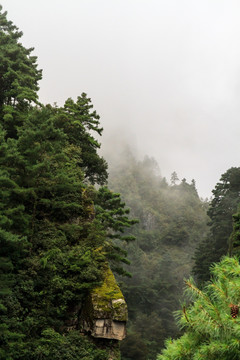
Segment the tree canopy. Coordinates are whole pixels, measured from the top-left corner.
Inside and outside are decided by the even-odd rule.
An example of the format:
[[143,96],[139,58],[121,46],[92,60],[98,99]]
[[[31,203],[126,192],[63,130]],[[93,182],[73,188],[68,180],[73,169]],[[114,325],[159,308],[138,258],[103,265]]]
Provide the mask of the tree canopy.
[[[107,355],[105,351],[98,348],[79,332],[78,319],[80,308],[90,290],[101,283],[106,262],[111,261],[117,271],[126,274],[120,264],[126,261],[126,252],[114,244],[114,237],[120,239],[125,227],[131,226],[136,221],[130,219],[119,194],[112,193],[106,186],[107,175],[107,162],[97,153],[101,145],[94,136],[103,134],[98,115],[91,104],[91,99],[84,93],[75,101],[69,98],[62,107],[40,104],[37,99],[38,82],[41,77],[41,71],[37,69],[37,58],[30,56],[32,49],[26,49],[19,41],[22,34],[7,18],[0,7],[0,16],[0,188],[0,313],[1,317],[0,334],[0,358],[9,360],[64,359],[72,360],[76,358],[98,360],[106,359]],[[76,325],[69,332],[68,325],[71,321]],[[132,240],[130,236],[121,239],[125,241]]]
[[16,134],[16,127],[22,124],[22,120],[24,113],[28,108],[31,103],[38,103],[38,96],[37,92],[39,88],[38,83],[42,76],[42,71],[38,69],[36,56],[31,55],[33,48],[28,49],[23,46],[20,41],[23,34],[12,22],[7,19],[7,12],[2,12],[2,7],[0,4],[0,109],[1,123],[7,132],[6,136],[14,137]]

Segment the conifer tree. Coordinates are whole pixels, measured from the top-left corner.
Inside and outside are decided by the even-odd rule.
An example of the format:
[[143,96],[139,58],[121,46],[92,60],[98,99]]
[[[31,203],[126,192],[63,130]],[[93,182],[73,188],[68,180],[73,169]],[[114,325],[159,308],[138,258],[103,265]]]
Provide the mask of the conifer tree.
[[16,136],[16,127],[22,124],[24,113],[28,108],[31,103],[38,103],[38,98],[37,91],[39,88],[38,83],[42,76],[42,72],[37,67],[37,57],[32,55],[33,48],[27,49],[20,42],[23,33],[11,22],[7,18],[7,12],[2,12],[2,7],[0,4],[0,110],[1,122],[5,130],[7,130],[7,136],[14,137]]
[[176,185],[176,184],[179,180],[177,173],[174,171],[171,175],[171,184],[172,186]]
[[178,340],[168,340],[166,343],[166,349],[158,356],[158,360],[198,360],[202,359],[215,360],[219,359],[224,360],[236,360],[240,358],[240,343],[239,339],[240,333],[240,318],[239,314],[240,298],[239,294],[240,284],[240,266],[237,258],[224,257],[220,263],[214,265],[211,269],[212,281],[207,284],[203,290],[198,289],[192,280],[186,281],[187,292],[191,301],[188,306],[183,306],[182,312],[178,312],[179,324],[186,332]]
[[94,138],[93,134],[97,134],[101,136],[103,130],[100,126],[99,116],[93,108],[90,97],[89,99],[85,93],[82,93],[75,103],[71,98],[67,99],[63,107],[57,108],[52,108],[55,114],[55,126],[63,130],[67,137],[69,143],[75,146],[81,146],[81,161],[79,164],[82,169],[84,174],[84,178],[88,180],[92,184],[97,183],[102,185],[105,184],[108,176],[107,169],[107,163],[97,152],[100,147],[100,143]]
[[209,280],[210,274],[209,268],[211,264],[220,260],[222,256],[228,254],[229,244],[228,240],[232,232],[232,216],[237,210],[238,205],[240,201],[240,168],[235,168],[233,167],[228,170],[222,175],[220,180],[216,185],[214,190],[212,191],[214,196],[210,204],[208,211],[210,231],[209,236],[200,243],[195,253],[195,264],[192,271],[198,280],[199,285],[205,281]]
[[240,207],[238,207],[238,212],[233,215],[233,231],[229,239],[229,252],[230,256],[234,255],[239,257],[240,255]]

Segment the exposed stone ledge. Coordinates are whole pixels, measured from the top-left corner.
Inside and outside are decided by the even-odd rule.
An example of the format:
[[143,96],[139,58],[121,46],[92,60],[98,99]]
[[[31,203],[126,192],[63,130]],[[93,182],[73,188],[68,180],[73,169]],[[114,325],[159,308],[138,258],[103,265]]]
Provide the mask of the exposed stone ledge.
[[122,340],[125,338],[126,334],[126,323],[124,322],[120,322],[109,319],[96,319],[92,330],[91,333],[92,336],[98,338],[113,339],[118,340]]

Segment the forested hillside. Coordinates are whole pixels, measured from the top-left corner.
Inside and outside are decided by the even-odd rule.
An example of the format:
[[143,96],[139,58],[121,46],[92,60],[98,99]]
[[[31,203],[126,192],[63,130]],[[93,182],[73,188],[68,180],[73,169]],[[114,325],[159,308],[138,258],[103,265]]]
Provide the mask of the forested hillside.
[[194,256],[195,260],[193,272],[200,288],[199,289],[192,279],[185,281],[185,285],[187,292],[186,303],[178,313],[178,325],[185,333],[178,339],[173,342],[170,338],[166,343],[166,347],[158,357],[158,360],[172,360],[176,359],[183,360],[199,360],[203,358],[209,359],[238,360],[240,356],[239,331],[239,279],[240,269],[239,265],[240,247],[240,230],[239,193],[240,175],[239,168],[230,168],[221,177],[215,187],[208,211],[210,219],[208,236],[198,246]]
[[[7,17],[0,7],[0,359],[7,360],[120,360],[119,341],[124,338],[127,316],[127,306],[112,272],[116,275],[127,302],[129,313],[128,335],[121,345],[122,360],[213,359],[238,360],[240,355],[239,336],[239,277],[240,271],[238,259],[240,252],[240,168],[232,168],[222,175],[214,190],[210,203],[199,198],[194,180],[179,179],[175,171],[168,182],[162,175],[155,160],[147,157],[139,161],[129,149],[109,157],[110,167],[99,153],[102,131],[100,118],[87,94],[83,92],[76,100],[68,97],[62,106],[41,104],[38,98],[39,83],[42,76],[32,49],[25,48],[21,42],[22,33]],[[124,331],[111,338],[114,325]],[[180,339],[170,340],[160,356],[165,340],[170,337]],[[189,298],[183,298],[183,288],[188,287]],[[178,309],[178,327],[172,314]],[[186,280],[193,273],[197,282]],[[237,258],[223,257],[228,254]]]
[[[9,360],[72,359],[100,360],[109,359],[109,354],[105,351],[110,343],[105,342],[105,346],[97,347],[91,337],[84,336],[79,321],[81,308],[93,288],[102,284],[106,267],[109,262],[115,271],[124,274],[121,263],[126,262],[125,252],[112,241],[121,238],[124,228],[136,222],[128,219],[128,212],[119,195],[112,192],[105,186],[108,174],[106,161],[97,154],[100,145],[94,136],[102,133],[98,114],[93,109],[90,98],[84,93],[74,101],[68,98],[62,107],[39,104],[37,92],[41,73],[37,65],[37,58],[31,55],[33,49],[26,49],[20,42],[22,34],[12,22],[8,20],[0,5],[0,180],[0,358]],[[128,241],[128,237],[124,237],[124,241]]]
[[207,204],[199,199],[194,180],[190,184],[184,179],[179,181],[176,173],[172,173],[171,184],[167,183],[166,179],[161,177],[156,160],[147,157],[142,161],[137,161],[130,151],[125,151],[116,162],[110,166],[110,172],[109,187],[115,191],[119,191],[130,208],[132,216],[139,218],[139,224],[134,226],[135,241],[126,246],[131,264],[129,268],[133,278],[123,280],[122,288],[128,304],[129,314],[128,337],[122,344],[122,360],[138,360],[155,359],[162,347],[166,338],[176,336],[179,332],[173,317],[173,311],[180,308],[180,300],[182,299],[183,279],[191,273],[193,262],[192,258],[196,247],[208,234],[207,223],[209,219],[206,214]]

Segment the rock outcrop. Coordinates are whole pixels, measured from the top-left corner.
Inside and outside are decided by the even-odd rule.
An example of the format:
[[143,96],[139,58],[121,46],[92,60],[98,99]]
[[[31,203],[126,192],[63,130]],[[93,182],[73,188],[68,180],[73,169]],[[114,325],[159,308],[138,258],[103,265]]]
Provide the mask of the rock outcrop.
[[105,271],[103,284],[101,286],[94,289],[89,296],[82,309],[81,316],[81,327],[83,331],[95,338],[99,338],[113,340],[121,340],[125,338],[126,334],[127,310],[127,306],[122,293],[110,268],[108,267]]

